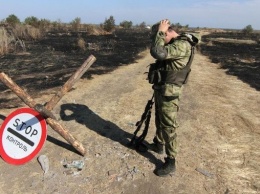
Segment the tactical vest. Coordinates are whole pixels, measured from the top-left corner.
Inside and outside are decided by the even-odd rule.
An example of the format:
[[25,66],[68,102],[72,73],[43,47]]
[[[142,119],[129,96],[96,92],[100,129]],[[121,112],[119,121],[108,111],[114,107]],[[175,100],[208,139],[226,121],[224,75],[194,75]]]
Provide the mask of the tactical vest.
[[154,84],[174,84],[178,86],[182,86],[183,84],[187,83],[188,77],[191,71],[191,66],[194,56],[194,45],[189,41],[187,37],[183,36],[180,36],[179,39],[188,41],[191,45],[191,54],[189,58],[189,60],[185,67],[179,71],[171,71],[163,70],[164,68],[162,67],[163,65],[156,63],[151,64],[150,67],[148,74],[148,77],[149,83]]

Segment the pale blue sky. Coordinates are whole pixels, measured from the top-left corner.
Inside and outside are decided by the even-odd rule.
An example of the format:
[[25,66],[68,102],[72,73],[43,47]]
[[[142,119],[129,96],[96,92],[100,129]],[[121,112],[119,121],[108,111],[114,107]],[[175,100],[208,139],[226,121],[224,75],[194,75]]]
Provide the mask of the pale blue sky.
[[53,21],[70,22],[77,17],[81,18],[82,23],[95,24],[99,24],[104,22],[106,18],[113,16],[117,25],[124,20],[132,21],[134,25],[143,22],[147,24],[153,24],[162,19],[167,18],[173,23],[177,23],[178,22],[183,25],[188,25],[191,27],[207,27],[224,28],[241,29],[250,24],[255,29],[260,29],[260,10],[260,0],[182,0],[161,0],[161,2],[157,0],[80,0],[0,0],[0,21],[14,13],[22,22],[27,17],[34,16],[40,19],[47,19]]

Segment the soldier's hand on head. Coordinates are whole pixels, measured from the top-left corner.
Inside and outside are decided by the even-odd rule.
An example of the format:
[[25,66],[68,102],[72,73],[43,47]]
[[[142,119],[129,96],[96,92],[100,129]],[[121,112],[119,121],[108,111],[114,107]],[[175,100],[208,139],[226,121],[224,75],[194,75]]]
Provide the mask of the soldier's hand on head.
[[158,31],[166,32],[168,29],[170,25],[170,23],[168,19],[164,19],[166,20],[162,20],[160,23]]

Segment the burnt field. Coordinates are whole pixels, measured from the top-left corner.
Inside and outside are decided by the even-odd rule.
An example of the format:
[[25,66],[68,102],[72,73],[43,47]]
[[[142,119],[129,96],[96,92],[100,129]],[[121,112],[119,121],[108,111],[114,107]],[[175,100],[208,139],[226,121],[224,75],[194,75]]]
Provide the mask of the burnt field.
[[[92,75],[99,75],[108,73],[119,67],[133,63],[140,57],[138,54],[149,47],[150,43],[149,34],[149,30],[126,30],[118,29],[113,34],[101,35],[88,35],[84,32],[80,33],[48,33],[41,41],[36,41],[26,42],[26,51],[13,53],[2,56],[0,62],[1,71],[8,75],[20,86],[26,89],[33,98],[63,85],[69,78],[82,64],[90,55],[94,55],[97,59],[91,67],[83,76],[83,78],[92,79]],[[260,57],[259,52],[260,48],[259,41],[259,34],[253,34],[246,36],[244,34],[231,32],[218,32],[202,36],[202,42],[198,48],[201,53],[209,57],[213,63],[221,64],[221,68],[226,69],[226,73],[237,77],[257,90],[260,90]],[[21,106],[21,101],[15,96],[10,96],[11,91],[4,85],[0,82],[0,90],[1,94],[0,101],[0,108],[9,108]],[[78,43],[79,39],[84,40],[84,45],[79,47]]]
[[[19,52],[6,55],[1,57],[1,69],[13,79],[33,97],[38,102],[43,104],[48,101],[91,54],[95,56],[97,60],[70,92],[66,94],[52,112],[57,119],[81,142],[86,150],[86,156],[82,157],[75,153],[73,148],[57,135],[55,131],[49,130],[46,143],[40,153],[48,156],[50,167],[46,175],[36,158],[29,163],[18,168],[1,161],[0,166],[2,170],[0,193],[36,193],[102,193],[159,193],[163,194],[174,193],[259,193],[260,183],[259,144],[259,104],[259,39],[254,35],[246,37],[240,34],[226,32],[214,33],[207,31],[201,31],[202,41],[195,56],[189,83],[185,86],[180,106],[178,136],[180,144],[180,151],[177,157],[177,170],[173,175],[161,178],[154,175],[153,170],[163,163],[165,155],[158,155],[154,152],[140,153],[130,149],[128,145],[135,129],[135,124],[143,113],[144,106],[151,97],[152,93],[151,85],[147,83],[145,72],[148,64],[155,61],[149,54],[149,31],[117,31],[111,35],[88,36],[83,33],[67,34],[51,33],[39,42],[26,42],[26,52]],[[1,83],[0,98],[1,117],[2,123],[13,108],[24,106],[20,99]],[[64,161],[74,161],[80,159],[86,164],[81,171],[75,171],[64,167]],[[148,133],[145,141],[152,142],[156,129],[152,115]],[[80,39],[85,41],[84,46],[77,44]]]
[[206,35],[202,37],[202,42],[205,44],[201,44],[200,48],[202,54],[209,56],[213,63],[220,64],[221,68],[226,69],[226,74],[237,76],[237,78],[248,84],[253,88],[259,91],[260,89],[260,34],[254,34],[246,35],[241,33],[227,32],[223,32],[219,33],[213,33]]
[[[88,35],[84,32],[80,33],[48,33],[41,41],[26,42],[26,51],[13,53],[2,56],[0,62],[1,71],[8,75],[20,86],[26,89],[31,96],[36,97],[47,90],[62,86],[69,78],[83,63],[90,55],[94,55],[97,59],[87,72],[81,77],[91,79],[94,74],[99,75],[108,73],[119,67],[133,63],[139,58],[138,53],[148,48],[150,44],[149,34],[149,30],[120,30],[116,30],[113,34],[99,35]],[[2,94],[0,98],[0,107],[3,108],[14,107],[19,106],[20,100],[16,98],[8,99],[6,97],[10,92],[6,86],[0,83],[0,91]],[[78,44],[80,38],[84,42],[83,46]]]

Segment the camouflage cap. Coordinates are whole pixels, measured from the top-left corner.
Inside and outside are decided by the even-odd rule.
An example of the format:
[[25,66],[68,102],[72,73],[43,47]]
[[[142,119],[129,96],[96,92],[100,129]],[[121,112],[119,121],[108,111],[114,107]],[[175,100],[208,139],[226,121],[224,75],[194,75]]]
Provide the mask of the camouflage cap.
[[159,22],[155,24],[154,24],[151,29],[152,32],[155,33],[157,32],[160,24],[160,22]]
[[168,29],[169,31],[173,30],[177,32],[178,32],[178,27],[176,25],[172,24],[171,24]]
[[[153,31],[151,32],[157,32],[159,28],[160,23],[162,22],[160,21],[158,22],[152,26],[151,30]],[[170,21],[167,22],[170,24]]]
[[[161,22],[160,20],[159,22],[158,22],[151,27],[151,38],[150,36],[151,39],[155,37],[156,33],[158,32],[159,26]],[[167,22],[170,24],[170,21]]]

